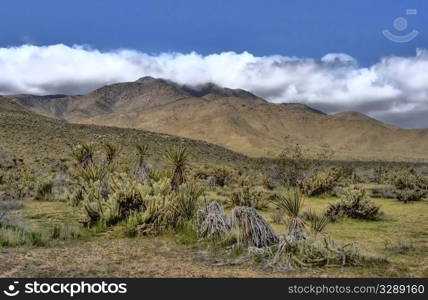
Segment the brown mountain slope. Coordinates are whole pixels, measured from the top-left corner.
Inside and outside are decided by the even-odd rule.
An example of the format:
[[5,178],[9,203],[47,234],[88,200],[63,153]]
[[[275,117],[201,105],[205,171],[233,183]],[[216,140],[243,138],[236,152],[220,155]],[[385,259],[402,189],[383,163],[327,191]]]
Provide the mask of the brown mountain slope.
[[318,113],[299,107],[260,103],[255,104],[238,98],[225,98],[215,101],[204,100],[193,98],[189,98],[166,105],[128,114],[112,114],[94,117],[87,119],[74,120],[82,123],[111,125],[119,127],[137,128],[199,139],[218,144],[236,151],[255,156],[266,156],[277,155],[285,144],[291,141],[302,145],[307,148],[319,149],[327,143],[336,153],[336,158],[349,159],[423,160],[427,158],[428,142],[428,130],[405,130],[389,126],[372,119],[356,119],[344,120],[339,116],[330,116]]
[[149,161],[162,163],[162,154],[165,149],[184,145],[192,152],[191,163],[240,164],[238,165],[252,164],[253,160],[239,153],[205,142],[140,130],[134,130],[121,128],[68,123],[64,121],[46,117],[27,110],[12,102],[8,98],[0,96],[0,162],[14,158],[24,159],[25,162],[32,162],[37,166],[49,164],[58,159],[68,159],[70,150],[69,145],[84,141],[99,144],[107,142],[120,144],[123,148],[120,154],[131,162],[134,158],[135,143],[143,143],[149,146]]
[[[84,96],[69,98],[49,99],[50,104],[60,108],[61,114],[56,116],[75,123],[93,124],[142,129],[208,141],[251,156],[268,156],[277,155],[286,143],[301,143],[305,148],[316,150],[327,144],[336,152],[336,158],[341,159],[424,161],[428,160],[428,130],[405,130],[383,123],[359,113],[349,112],[332,115],[328,115],[301,104],[272,104],[245,91],[221,88],[211,84],[198,87],[184,87],[168,81],[146,77],[132,83],[122,83],[104,87]],[[23,100],[17,102],[45,114],[51,115],[52,108],[48,111],[41,105],[31,106]]]

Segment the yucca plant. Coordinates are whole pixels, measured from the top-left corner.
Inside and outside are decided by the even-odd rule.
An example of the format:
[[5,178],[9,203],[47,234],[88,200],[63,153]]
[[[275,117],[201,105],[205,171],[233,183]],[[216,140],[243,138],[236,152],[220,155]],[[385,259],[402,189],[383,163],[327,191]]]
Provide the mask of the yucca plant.
[[302,194],[298,188],[293,188],[285,191],[284,196],[273,199],[273,203],[287,215],[289,219],[288,233],[287,236],[291,242],[296,242],[307,238],[307,233],[304,222],[300,216],[300,213],[303,206],[304,200]]
[[102,146],[104,146],[105,156],[104,162],[104,166],[106,167],[110,166],[113,161],[117,156],[119,153],[121,149],[122,148],[118,145],[111,143],[106,143]]
[[148,145],[140,144],[137,143],[135,146],[137,151],[137,164],[135,168],[135,175],[140,181],[141,182],[146,182],[150,183],[150,177],[149,175],[150,171],[148,168],[146,160],[149,154],[149,149]]
[[176,148],[167,149],[164,154],[164,158],[174,169],[172,178],[171,179],[171,187],[173,191],[178,191],[179,187],[185,180],[184,175],[185,168],[187,167],[190,154],[186,147],[181,146]]
[[323,232],[325,228],[330,221],[330,219],[324,214],[322,215],[315,215],[315,216],[311,221],[311,228],[312,232],[316,235]]
[[95,151],[95,145],[91,144],[82,143],[72,149],[71,154],[71,155],[79,166],[86,168],[92,166],[94,163],[93,159]]

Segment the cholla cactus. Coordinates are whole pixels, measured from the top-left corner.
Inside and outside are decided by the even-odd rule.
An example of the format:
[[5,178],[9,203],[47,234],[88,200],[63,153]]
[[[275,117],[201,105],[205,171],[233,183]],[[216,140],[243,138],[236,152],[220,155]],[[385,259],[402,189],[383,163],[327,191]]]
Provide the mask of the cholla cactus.
[[319,195],[330,191],[333,189],[342,175],[341,169],[337,168],[333,168],[329,170],[319,171],[317,172],[311,177],[303,180],[300,184],[301,189],[306,195],[311,196]]
[[338,202],[334,204],[330,204],[326,211],[326,215],[332,220],[334,220],[342,216],[358,219],[367,219],[371,220],[376,219],[381,215],[380,207],[375,204],[366,194],[365,190],[356,188],[352,188],[345,190],[345,191],[342,197]]

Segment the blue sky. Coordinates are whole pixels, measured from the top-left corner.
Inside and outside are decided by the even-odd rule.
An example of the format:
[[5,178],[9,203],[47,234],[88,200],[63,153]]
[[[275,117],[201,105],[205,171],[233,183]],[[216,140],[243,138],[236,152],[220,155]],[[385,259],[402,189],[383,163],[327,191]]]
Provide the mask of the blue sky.
[[[301,102],[328,113],[350,110],[361,112],[380,120],[408,128],[428,127],[428,0],[266,0],[262,1],[238,0],[155,0],[146,1],[126,0],[76,0],[70,1],[48,0],[0,0],[0,94],[83,94],[107,84],[135,80],[144,75],[168,79],[181,84],[195,85],[211,82],[225,87],[246,89],[271,102]],[[420,33],[407,43],[396,43],[383,36],[384,29],[401,38],[416,30]],[[408,9],[414,9],[416,14],[407,14]]]
[[[277,54],[291,56],[319,58],[328,53],[335,52],[344,52],[356,58],[361,65],[373,64],[381,57],[391,55],[409,56],[415,54],[415,48],[428,48],[428,0],[393,1],[389,0],[361,0],[355,1],[333,0],[292,0],[288,1],[274,0],[259,1],[223,0],[212,1],[190,0],[177,1],[167,0],[146,1],[124,0],[120,1],[104,0],[77,0],[69,1],[47,0],[0,0],[0,47],[13,46],[29,43],[37,45],[48,45],[62,43],[67,45],[86,44],[101,50],[124,48],[136,49],[148,53],[175,51],[187,53],[193,51],[203,54],[219,53],[225,51],[248,51],[258,56]],[[394,43],[384,38],[381,33],[385,28],[394,32],[392,23],[395,18],[401,16],[406,17],[409,23],[408,31],[415,29],[421,32],[413,42],[402,44]],[[418,15],[405,16],[408,8],[417,9]]]

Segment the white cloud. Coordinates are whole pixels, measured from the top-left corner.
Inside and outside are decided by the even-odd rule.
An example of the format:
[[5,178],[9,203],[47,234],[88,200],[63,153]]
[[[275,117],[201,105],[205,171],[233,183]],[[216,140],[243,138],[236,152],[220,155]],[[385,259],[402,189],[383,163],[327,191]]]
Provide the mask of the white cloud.
[[[188,54],[174,53],[165,53],[155,56],[132,50],[120,50],[104,52],[82,46],[70,47],[60,44],[42,47],[27,45],[9,48],[0,48],[0,94],[26,93],[37,94],[81,94],[110,83],[135,80],[143,76],[153,76],[172,80],[182,84],[195,85],[210,82],[226,87],[246,89],[272,102],[304,102],[319,108],[332,112],[348,109],[355,109],[386,120],[400,119],[401,124],[406,125],[403,117],[398,118],[393,116],[400,113],[428,110],[428,50],[418,50],[414,57],[391,57],[383,58],[376,64],[366,68],[359,67],[357,61],[349,55],[341,53],[330,53],[318,60],[275,55],[271,56],[258,57],[246,52],[241,53],[227,52],[203,56],[193,52]],[[413,120],[411,126],[417,126]]]

